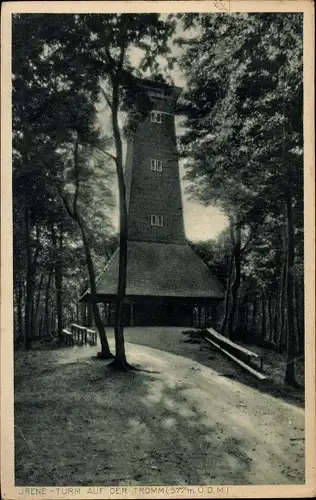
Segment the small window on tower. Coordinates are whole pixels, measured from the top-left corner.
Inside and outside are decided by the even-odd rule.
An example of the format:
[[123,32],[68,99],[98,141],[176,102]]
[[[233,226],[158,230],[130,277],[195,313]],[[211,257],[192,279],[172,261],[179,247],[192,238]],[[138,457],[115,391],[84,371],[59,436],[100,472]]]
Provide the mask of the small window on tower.
[[150,169],[153,171],[163,172],[162,171],[162,160],[151,159],[150,165]]
[[158,227],[162,227],[163,225],[163,216],[159,215],[151,215],[151,226]]
[[152,111],[151,114],[151,122],[158,123],[162,123],[162,114],[160,112]]

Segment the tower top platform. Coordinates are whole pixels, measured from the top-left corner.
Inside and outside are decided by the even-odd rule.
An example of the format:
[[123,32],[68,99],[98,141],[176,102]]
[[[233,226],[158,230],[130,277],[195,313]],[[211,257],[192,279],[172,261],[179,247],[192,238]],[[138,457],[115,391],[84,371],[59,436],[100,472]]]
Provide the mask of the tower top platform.
[[153,80],[149,79],[139,79],[140,84],[147,92],[149,96],[154,98],[161,99],[171,100],[175,102],[177,101],[182,91],[181,87],[171,85],[167,83]]

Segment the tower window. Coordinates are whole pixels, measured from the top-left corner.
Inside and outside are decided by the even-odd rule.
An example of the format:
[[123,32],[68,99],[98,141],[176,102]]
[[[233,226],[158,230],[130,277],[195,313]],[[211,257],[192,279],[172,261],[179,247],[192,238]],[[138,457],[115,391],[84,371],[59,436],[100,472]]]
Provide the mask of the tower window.
[[162,172],[162,168],[163,164],[162,165],[162,160],[152,159],[151,158],[150,169],[154,171]]
[[162,114],[160,112],[152,111],[151,114],[151,122],[158,123],[162,123]]
[[163,225],[163,216],[159,215],[151,215],[151,226],[154,227],[152,226],[158,227],[162,227]]

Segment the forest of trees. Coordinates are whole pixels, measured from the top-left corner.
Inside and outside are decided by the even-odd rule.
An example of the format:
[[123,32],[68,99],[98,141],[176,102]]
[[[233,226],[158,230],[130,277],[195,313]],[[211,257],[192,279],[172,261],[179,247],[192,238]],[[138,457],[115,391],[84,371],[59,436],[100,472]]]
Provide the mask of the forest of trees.
[[[179,111],[184,117],[180,149],[185,162],[191,194],[205,204],[220,207],[229,219],[229,229],[215,241],[192,244],[208,264],[218,271],[227,289],[221,320],[221,331],[230,338],[259,342],[287,353],[286,383],[295,384],[294,357],[304,351],[303,141],[302,14],[186,14],[163,19],[157,14],[60,15],[22,14],[13,17],[13,103],[14,324],[16,341],[28,348],[35,337],[49,335],[61,337],[63,327],[78,317],[78,297],[88,287],[94,297],[96,278],[119,241],[120,245],[120,270],[115,329],[116,350],[114,359],[121,367],[126,367],[122,313],[126,284],[126,257],[127,215],[123,169],[124,135],[148,105],[138,85],[138,78],[144,75],[158,78],[160,74],[169,79],[173,61],[170,51],[171,39],[177,34],[176,43],[183,48],[178,63],[187,83],[179,104]],[[93,315],[99,332],[103,357],[111,357],[99,309],[94,302]],[[113,186],[116,182],[119,191],[120,231],[118,237],[113,231],[112,214],[115,201]],[[130,50],[134,47],[141,51],[142,57],[137,68],[133,66]],[[177,35],[195,29],[196,38]],[[126,109],[131,112],[127,123]],[[157,63],[163,59],[165,68]]]
[[216,242],[194,246],[222,275],[227,286],[226,299],[222,314],[221,330],[231,338],[259,342],[282,351],[287,350],[286,382],[295,385],[294,359],[297,352],[304,353],[304,294],[303,263],[304,255],[303,234],[303,86],[302,67],[303,63],[302,14],[262,14],[214,15],[181,15],[185,30],[195,25],[200,34],[194,40],[178,39],[185,51],[180,63],[187,79],[187,88],[183,94],[182,111],[186,116],[181,144],[192,193],[206,204],[214,204],[222,209],[229,219],[229,230]]
[[[116,349],[114,362],[120,367],[127,368],[123,331],[123,303],[126,286],[126,260],[127,214],[123,168],[123,138],[136,117],[141,116],[148,104],[139,85],[141,71],[150,70],[153,75],[157,72],[157,55],[165,55],[168,63],[168,40],[174,29],[174,22],[159,20],[159,14],[137,15],[61,15],[24,14],[13,17],[13,191],[14,213],[14,292],[16,337],[24,340],[25,348],[29,347],[31,339],[42,332],[56,334],[61,337],[64,324],[74,317],[74,305],[87,284],[91,291],[94,320],[100,336],[102,357],[111,357],[104,327],[95,298],[96,276],[113,250],[116,240],[110,226],[113,178],[110,163],[114,169],[119,193],[120,227],[119,235],[120,259],[115,328]],[[130,47],[138,48],[142,54],[139,69],[133,68],[130,58]],[[97,109],[97,103],[104,105],[104,115]],[[128,120],[122,121],[122,115],[129,109]]]

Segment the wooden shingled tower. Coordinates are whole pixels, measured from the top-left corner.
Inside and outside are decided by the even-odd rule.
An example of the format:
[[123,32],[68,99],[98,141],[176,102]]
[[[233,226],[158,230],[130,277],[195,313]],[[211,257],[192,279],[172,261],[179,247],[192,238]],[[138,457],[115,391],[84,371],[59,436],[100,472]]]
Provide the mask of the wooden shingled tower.
[[[125,176],[128,211],[128,256],[125,321],[129,325],[171,325],[188,326],[193,325],[194,313],[203,309],[204,319],[209,313],[210,309],[214,311],[219,300],[224,299],[224,291],[222,285],[205,264],[193,251],[186,242],[184,226],[175,127],[175,105],[182,89],[144,79],[142,84],[151,102],[151,108],[145,118],[138,123],[133,133],[129,135],[127,146]],[[98,301],[104,304],[104,317],[107,324],[113,324],[118,278],[119,255],[117,250],[109,261],[97,284]],[[89,302],[90,295],[88,290],[82,298],[82,302]]]

